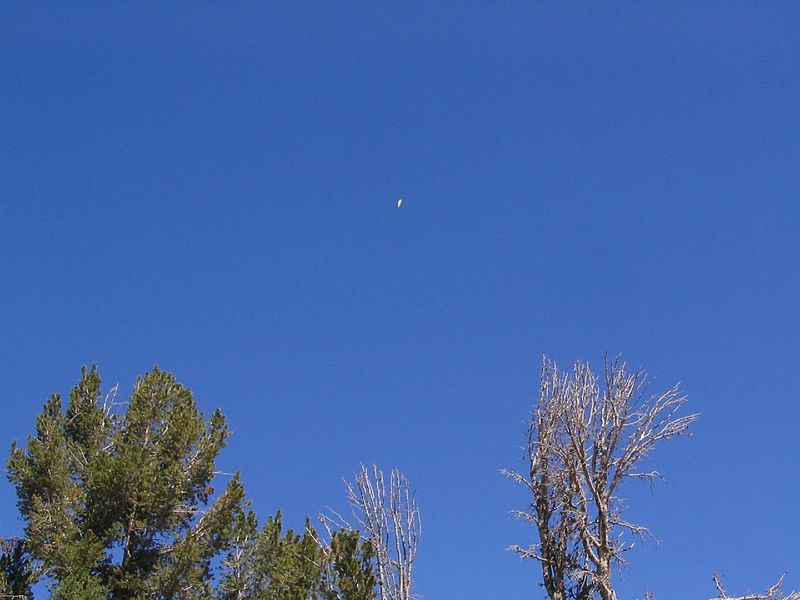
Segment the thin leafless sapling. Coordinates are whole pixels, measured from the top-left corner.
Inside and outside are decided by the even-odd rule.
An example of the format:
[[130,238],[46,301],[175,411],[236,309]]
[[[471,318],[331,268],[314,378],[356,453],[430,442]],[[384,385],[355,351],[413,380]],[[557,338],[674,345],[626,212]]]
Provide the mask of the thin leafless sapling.
[[362,465],[353,483],[345,482],[350,503],[363,536],[371,541],[376,557],[376,572],[381,600],[412,600],[413,569],[421,531],[421,525],[419,509],[407,478],[396,469],[392,469],[387,487],[383,472],[375,465],[370,469]]

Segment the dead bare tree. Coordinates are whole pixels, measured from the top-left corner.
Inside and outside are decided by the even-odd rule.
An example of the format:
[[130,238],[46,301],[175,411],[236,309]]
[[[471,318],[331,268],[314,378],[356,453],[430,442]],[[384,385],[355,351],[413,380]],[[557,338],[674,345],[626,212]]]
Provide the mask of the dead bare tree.
[[362,465],[353,483],[346,482],[348,498],[363,535],[370,540],[375,551],[378,583],[382,600],[412,600],[412,579],[414,563],[421,531],[420,513],[413,493],[405,476],[396,469],[391,470],[388,491],[382,470],[374,465],[369,469]]
[[573,373],[561,374],[556,365],[545,357],[542,365],[539,397],[530,421],[526,459],[529,467],[527,476],[507,469],[503,473],[526,486],[533,496],[527,510],[515,513],[536,525],[539,542],[529,547],[511,546],[523,558],[533,558],[541,563],[544,587],[551,600],[588,600],[598,595],[603,600],[617,600],[612,581],[612,571],[623,563],[623,554],[634,546],[631,536],[641,538],[649,533],[646,527],[626,521],[622,514],[622,505],[616,494],[624,479],[653,480],[660,476],[656,471],[640,472],[637,467],[657,443],[684,434],[699,415],[675,416],[686,399],[677,385],[656,395],[647,395],[647,378],[642,371],[629,372],[619,358],[607,360],[601,383],[586,362],[575,362]]

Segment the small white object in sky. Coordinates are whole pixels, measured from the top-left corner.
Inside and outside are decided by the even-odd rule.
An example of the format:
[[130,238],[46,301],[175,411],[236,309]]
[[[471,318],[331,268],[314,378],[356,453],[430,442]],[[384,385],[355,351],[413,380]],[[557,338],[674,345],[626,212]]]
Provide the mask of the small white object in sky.
[[400,208],[402,204],[403,200],[402,198],[399,198],[396,203],[397,208]]

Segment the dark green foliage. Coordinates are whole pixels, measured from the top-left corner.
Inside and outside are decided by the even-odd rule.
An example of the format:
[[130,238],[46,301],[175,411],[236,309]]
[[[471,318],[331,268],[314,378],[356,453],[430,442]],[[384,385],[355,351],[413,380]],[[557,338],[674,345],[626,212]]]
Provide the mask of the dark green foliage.
[[376,596],[376,580],[373,563],[375,553],[369,540],[361,541],[360,532],[341,530],[333,534],[326,562],[327,570],[327,577],[324,588],[324,600],[374,600]]
[[99,578],[89,573],[80,573],[82,574],[70,575],[60,581],[53,588],[51,596],[51,600],[106,600],[109,596],[110,591],[108,586],[104,585]]
[[251,513],[239,522],[236,540],[230,553],[223,562],[223,576],[217,598],[227,600],[245,598],[256,600],[316,600],[319,596],[324,556],[315,531],[308,520],[302,536],[290,529],[282,535],[282,517],[279,511],[276,516],[269,518],[261,531],[257,531],[255,516]]
[[13,538],[5,541],[0,538],[0,598],[7,596],[25,596],[31,594],[31,586],[37,579],[32,559],[28,551],[26,540]]
[[375,600],[376,579],[374,573],[374,553],[368,541],[362,542],[358,532],[341,530],[334,533],[329,547],[323,547],[315,530],[307,519],[302,536],[290,529],[283,535],[281,512],[269,518],[262,529],[258,531],[255,515],[251,511],[238,520],[236,540],[223,563],[223,575],[217,595],[218,600]]
[[228,546],[233,532],[230,522],[244,510],[244,492],[238,477],[233,478],[224,492],[208,507],[215,460],[229,433],[219,410],[206,420],[196,406],[190,390],[177,383],[173,376],[156,368],[137,381],[124,414],[115,414],[113,402],[101,403],[100,378],[95,367],[83,371],[81,379],[70,395],[69,407],[63,412],[60,396],[52,396],[37,419],[35,436],[29,436],[26,450],[14,445],[8,463],[10,481],[15,485],[31,551],[53,582],[53,598],[206,598],[210,595],[211,560]]

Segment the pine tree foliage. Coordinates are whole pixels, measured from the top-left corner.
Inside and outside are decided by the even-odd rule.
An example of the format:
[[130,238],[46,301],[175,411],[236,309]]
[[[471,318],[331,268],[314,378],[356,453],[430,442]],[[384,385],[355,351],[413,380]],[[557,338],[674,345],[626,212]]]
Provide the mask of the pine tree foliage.
[[262,529],[258,530],[256,517],[252,512],[247,514],[237,523],[233,546],[222,564],[223,574],[218,595],[219,600],[236,600],[246,598],[256,600],[310,600],[319,598],[324,556],[315,531],[307,520],[303,536],[289,529],[284,535],[281,512],[269,518]]
[[32,559],[28,551],[26,540],[17,538],[6,540],[0,539],[0,598],[24,598],[31,595],[31,586],[36,580],[36,574]]
[[376,596],[376,587],[377,583],[374,566],[376,555],[370,540],[363,540],[359,531],[342,529],[333,533],[327,555],[326,565],[327,569],[323,596],[325,600],[374,600]]
[[372,600],[376,599],[375,554],[370,542],[363,540],[357,531],[339,530],[332,533],[330,543],[323,543],[318,533],[307,518],[302,535],[290,529],[283,533],[283,519],[280,511],[274,516],[269,517],[260,531],[254,512],[248,511],[239,516],[234,526],[235,532],[232,545],[222,563],[222,575],[217,596],[218,600]]
[[137,380],[125,411],[111,396],[103,397],[97,368],[83,369],[80,381],[72,391],[65,411],[58,395],[51,397],[36,421],[36,435],[29,436],[26,449],[14,444],[8,464],[9,478],[16,488],[30,550],[52,582],[52,598],[108,598],[120,599],[153,598],[209,598],[212,580],[211,561],[229,546],[233,533],[232,522],[244,509],[244,491],[238,476],[232,478],[224,492],[212,503],[214,463],[229,434],[223,415],[217,410],[207,421],[194,402],[191,391],[178,383],[173,376],[156,368]]

